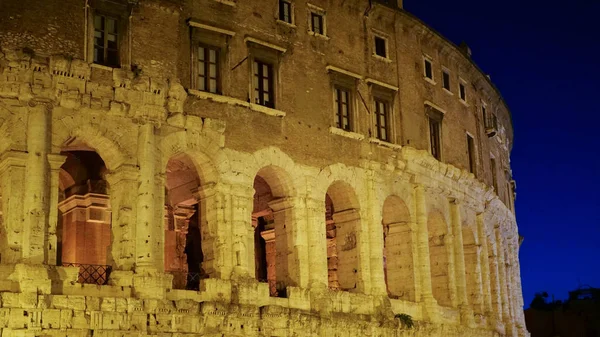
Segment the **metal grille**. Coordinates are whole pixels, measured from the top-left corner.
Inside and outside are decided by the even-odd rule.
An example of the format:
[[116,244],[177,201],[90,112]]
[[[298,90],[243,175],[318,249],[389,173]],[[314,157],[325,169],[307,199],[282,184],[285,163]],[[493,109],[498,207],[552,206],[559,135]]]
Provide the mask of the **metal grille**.
[[63,263],[63,266],[70,267],[79,267],[78,280],[79,283],[93,284],[102,285],[106,285],[108,282],[108,280],[112,267],[108,265],[94,265],[90,264],[68,263]]
[[189,272],[184,272],[170,271],[169,273],[173,275],[173,289],[192,290],[199,291],[200,280],[208,277],[202,273],[197,272],[187,273]]

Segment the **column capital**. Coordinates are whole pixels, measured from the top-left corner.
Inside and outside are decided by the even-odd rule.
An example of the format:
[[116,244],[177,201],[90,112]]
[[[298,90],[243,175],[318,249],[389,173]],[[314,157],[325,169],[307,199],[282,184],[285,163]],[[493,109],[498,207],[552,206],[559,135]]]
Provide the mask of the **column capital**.
[[50,168],[52,171],[56,171],[60,169],[65,162],[67,158],[67,156],[59,154],[48,154],[47,157]]
[[16,151],[12,150],[6,152],[0,156],[0,174],[4,172],[7,168],[16,166],[17,167],[25,167],[26,165],[28,154],[22,151]]
[[285,210],[294,207],[295,202],[296,202],[295,198],[288,197],[286,198],[281,198],[275,199],[269,202],[268,205],[273,211],[273,212],[277,212]]

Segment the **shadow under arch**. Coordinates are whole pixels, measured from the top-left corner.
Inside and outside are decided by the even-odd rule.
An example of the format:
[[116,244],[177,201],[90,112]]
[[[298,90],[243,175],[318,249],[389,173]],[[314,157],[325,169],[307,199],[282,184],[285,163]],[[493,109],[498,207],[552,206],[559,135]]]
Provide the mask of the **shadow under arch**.
[[388,293],[391,297],[411,301],[415,301],[415,273],[413,253],[414,236],[409,209],[403,200],[399,196],[391,195],[385,199],[382,210],[382,221],[384,236],[384,263],[385,279]]

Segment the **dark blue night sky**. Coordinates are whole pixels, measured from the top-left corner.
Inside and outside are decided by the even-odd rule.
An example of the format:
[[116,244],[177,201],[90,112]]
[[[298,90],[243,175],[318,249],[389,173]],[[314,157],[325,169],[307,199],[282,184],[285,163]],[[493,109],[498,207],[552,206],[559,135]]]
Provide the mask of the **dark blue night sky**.
[[433,0],[403,0],[405,8],[457,44],[464,40],[471,47],[475,61],[498,86],[512,111],[515,133],[515,140],[512,155],[512,166],[517,185],[516,211],[520,233],[525,237],[520,255],[523,290],[526,308],[536,292],[545,291],[559,299],[566,299],[569,291],[581,285],[600,287],[600,110],[600,0],[577,0],[565,2],[533,0],[484,1],[478,0],[449,1]]

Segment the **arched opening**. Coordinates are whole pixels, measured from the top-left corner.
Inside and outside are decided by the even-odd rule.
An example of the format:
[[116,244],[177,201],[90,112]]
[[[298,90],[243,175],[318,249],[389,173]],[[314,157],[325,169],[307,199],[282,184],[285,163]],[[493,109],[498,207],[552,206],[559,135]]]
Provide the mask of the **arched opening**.
[[59,214],[57,224],[57,265],[80,267],[78,281],[82,283],[106,284],[110,273],[108,259],[111,242],[111,210],[107,183],[104,177],[107,171],[104,160],[92,149],[83,145],[60,152],[66,159],[59,172]]
[[448,227],[442,214],[438,211],[432,211],[429,215],[427,224],[428,226],[430,262],[432,287],[433,294],[439,305],[443,306],[452,307],[450,288],[449,261],[447,242]]
[[481,273],[481,266],[480,245],[476,233],[476,229],[468,226],[469,225],[463,225],[462,230],[463,243],[464,251],[466,287],[468,300],[472,307],[475,314],[484,314],[483,301],[483,291],[480,277]]
[[200,279],[208,277],[203,265],[204,257],[202,246],[201,216],[200,211],[201,206],[198,202],[197,194],[201,183],[196,167],[189,156],[185,154],[177,154],[169,159],[166,169],[164,227],[165,232],[164,257],[164,267],[166,272],[173,274],[173,289],[199,290]]
[[292,196],[291,187],[287,184],[288,178],[282,170],[274,166],[267,166],[259,171],[255,177],[254,184],[255,189],[252,217],[252,222],[254,229],[255,275],[257,280],[261,282],[268,282],[271,296],[280,297],[287,297],[286,286],[297,285],[297,270],[294,247],[290,245],[293,228],[293,207],[288,198]]
[[415,290],[414,267],[412,244],[413,246],[412,230],[410,224],[410,215],[409,210],[405,203],[398,196],[389,196],[385,201],[383,207],[382,221],[384,237],[384,247],[383,251],[384,263],[384,274],[388,293],[390,297],[411,301],[415,301]]
[[355,291],[359,290],[359,249],[357,239],[360,226],[360,214],[358,200],[351,186],[344,182],[336,181],[329,187],[325,196],[326,220],[327,253],[328,273],[328,283],[330,289],[346,291]]

